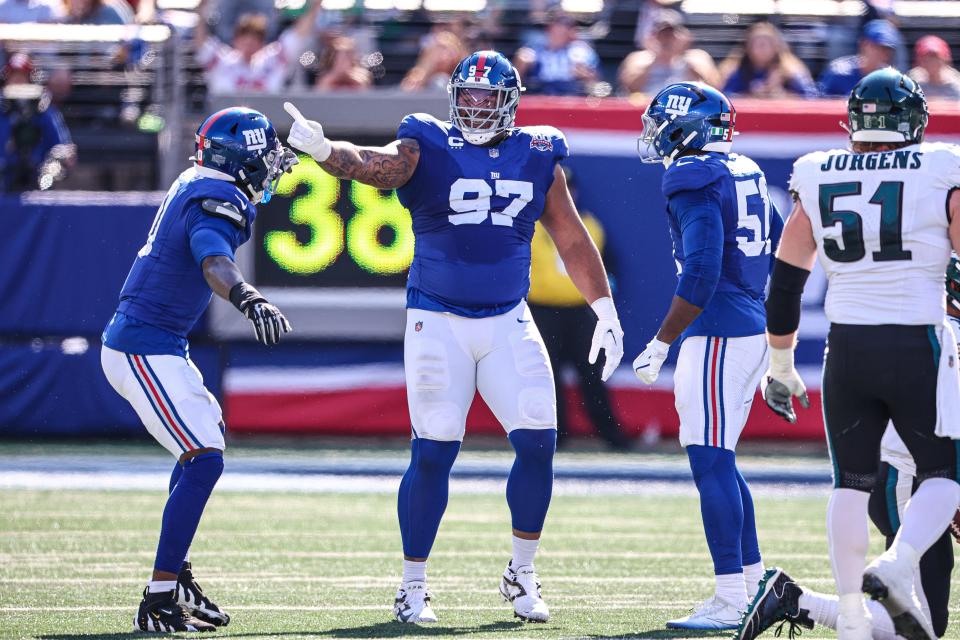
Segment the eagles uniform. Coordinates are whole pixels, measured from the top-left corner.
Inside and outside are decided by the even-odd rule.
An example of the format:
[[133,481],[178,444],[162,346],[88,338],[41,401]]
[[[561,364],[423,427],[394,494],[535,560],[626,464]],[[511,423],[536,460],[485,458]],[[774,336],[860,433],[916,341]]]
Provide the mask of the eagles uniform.
[[[272,344],[290,327],[279,311],[244,281],[233,262],[236,249],[249,239],[256,214],[254,203],[269,199],[281,174],[296,162],[295,154],[283,149],[270,122],[259,112],[243,108],[230,108],[211,115],[198,128],[196,166],[184,171],[169,189],[158,210],[121,291],[119,306],[102,335],[101,367],[112,387],[131,404],[149,433],[177,459],[169,484],[170,493],[164,512],[154,571],[134,622],[134,630],[152,632],[210,631],[229,622],[230,617],[206,597],[194,580],[187,554],[205,505],[223,470],[224,430],[220,405],[204,386],[202,376],[189,357],[187,335],[206,308],[212,296],[212,282],[250,319],[262,343]],[[227,258],[223,263],[211,262],[208,274],[204,262],[219,257]]]
[[605,351],[603,380],[613,373],[622,355],[622,333],[599,254],[579,218],[558,165],[569,154],[563,134],[551,127],[514,127],[522,87],[515,68],[497,51],[478,51],[459,62],[449,82],[450,121],[416,113],[402,120],[395,143],[382,148],[361,148],[346,142],[327,142],[320,123],[306,120],[290,103],[284,107],[295,118],[288,142],[311,155],[326,172],[397,191],[400,202],[410,211],[416,244],[407,284],[407,318],[404,352],[407,393],[412,428],[411,461],[399,487],[398,513],[404,557],[403,578],[394,603],[393,615],[402,622],[436,622],[426,587],[426,564],[448,499],[449,472],[459,452],[469,408],[478,390],[505,430],[517,456],[507,481],[506,495],[513,525],[513,555],[500,581],[500,594],[512,603],[515,615],[526,621],[544,622],[550,617],[533,563],[552,493],[552,463],[556,442],[556,401],[549,357],[525,301],[528,291],[534,223],[542,216],[551,235],[563,240],[564,257],[597,316],[589,360],[595,362],[601,348]]
[[750,158],[730,152],[735,126],[735,111],[723,93],[701,83],[677,83],[659,91],[644,114],[643,142],[648,143],[649,161],[662,161],[666,168],[662,184],[679,277],[674,301],[656,336],[634,362],[635,374],[646,383],[653,383],[674,339],[681,343],[674,375],[675,406],[680,419],[680,443],[685,447],[700,496],[703,524],[716,575],[716,594],[686,617],[667,621],[667,628],[714,630],[735,628],[763,574],[751,493],[736,465],[734,450],[748,416],[766,359],[764,292],[783,223],[768,194],[764,174]]

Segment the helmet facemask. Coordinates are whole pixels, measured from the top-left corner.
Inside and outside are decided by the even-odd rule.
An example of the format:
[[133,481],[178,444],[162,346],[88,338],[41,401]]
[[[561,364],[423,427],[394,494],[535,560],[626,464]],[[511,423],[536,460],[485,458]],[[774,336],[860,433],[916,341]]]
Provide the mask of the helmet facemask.
[[656,145],[657,140],[660,134],[670,121],[666,119],[659,123],[648,111],[641,115],[643,126],[641,137],[638,140],[638,152],[641,157],[641,162],[653,164],[661,163],[664,159]]
[[465,81],[452,81],[448,86],[450,105],[450,118],[452,122],[463,135],[464,139],[472,145],[485,145],[513,127],[522,87],[505,87],[487,84],[485,78],[478,80],[471,78]]
[[284,173],[290,173],[294,165],[298,164],[299,160],[294,152],[285,148],[277,141],[275,148],[259,156],[250,163],[246,163],[240,173],[240,177],[242,182],[251,196],[251,201],[255,204],[265,204],[271,200],[279,185],[280,180]]

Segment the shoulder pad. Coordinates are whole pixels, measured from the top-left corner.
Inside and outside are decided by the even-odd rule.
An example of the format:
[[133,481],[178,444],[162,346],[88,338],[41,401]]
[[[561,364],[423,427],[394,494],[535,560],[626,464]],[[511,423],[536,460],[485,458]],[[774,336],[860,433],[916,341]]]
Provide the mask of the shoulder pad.
[[229,221],[239,228],[244,228],[245,224],[245,217],[234,204],[221,200],[210,198],[204,198],[201,203],[203,210],[210,215],[223,218]]
[[397,139],[410,138],[420,141],[431,135],[439,135],[446,136],[449,128],[446,122],[442,122],[430,114],[420,113],[416,113],[405,116],[400,124],[397,134]]
[[827,151],[818,151],[812,152],[800,157],[794,162],[793,169],[789,180],[788,191],[799,194],[804,181],[809,178],[813,168],[818,168],[824,164],[829,156],[850,152],[840,149],[834,149]]
[[544,125],[539,126],[524,126],[518,128],[521,134],[526,136],[530,141],[530,148],[543,152],[550,152],[555,157],[561,159],[566,158],[569,154],[569,147],[566,139],[563,133],[555,127]]
[[702,189],[720,179],[727,170],[721,161],[709,155],[685,156],[672,163],[663,176],[662,189],[665,196],[669,196],[682,191],[689,191]]

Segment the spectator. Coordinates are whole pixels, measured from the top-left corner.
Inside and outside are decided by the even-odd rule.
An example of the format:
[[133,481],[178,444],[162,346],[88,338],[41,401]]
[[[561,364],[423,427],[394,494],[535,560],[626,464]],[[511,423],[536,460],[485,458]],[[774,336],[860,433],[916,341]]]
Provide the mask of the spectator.
[[278,94],[284,87],[291,70],[291,62],[298,60],[310,45],[314,22],[321,3],[315,3],[309,12],[303,15],[290,27],[281,34],[279,40],[268,44],[266,37],[268,25],[267,18],[260,14],[246,14],[241,16],[235,28],[231,46],[226,45],[209,33],[204,18],[198,21],[195,32],[197,62],[204,67],[208,91],[213,94],[242,93],[246,92]]
[[7,192],[49,188],[57,180],[62,178],[75,161],[75,148],[62,116],[51,102],[49,94],[34,81],[34,66],[26,54],[18,53],[12,56],[3,69],[3,97],[0,107],[0,189]]
[[[629,449],[631,442],[624,434],[614,415],[606,388],[601,379],[602,366],[599,362],[593,365],[588,363],[588,354],[595,316],[565,270],[552,240],[544,230],[541,223],[537,221],[531,247],[531,285],[528,298],[530,310],[543,338],[553,369],[557,403],[557,446],[562,447],[568,440],[569,429],[563,381],[563,367],[569,365],[576,371],[582,396],[583,408],[595,430],[610,448],[618,450]],[[588,213],[581,211],[584,226],[599,248],[603,248],[604,230],[597,219]],[[572,196],[576,199],[576,189],[572,174],[567,167],[563,167]]]
[[879,19],[868,22],[864,27],[859,42],[858,54],[839,58],[831,61],[820,79],[821,94],[828,96],[847,96],[859,80],[869,73],[892,64],[898,48],[902,47],[902,39],[896,27],[886,20]]
[[0,0],[0,23],[5,24],[59,22],[64,14],[62,0]]
[[955,68],[951,66],[952,56],[948,45],[942,38],[932,35],[928,35],[919,39],[915,46],[915,67],[907,74],[919,84],[927,97],[959,99],[960,95],[960,72]]
[[576,22],[572,17],[561,12],[555,12],[550,15],[546,30],[546,40],[544,45],[536,48],[524,47],[517,51],[514,63],[521,78],[530,92],[550,95],[587,95],[598,77],[598,56],[588,44],[579,39]]
[[262,15],[266,22],[265,37],[268,41],[272,40],[277,36],[279,11],[275,9],[275,0],[209,0],[205,8],[208,27],[215,37],[223,42],[231,42],[235,35],[235,29],[239,23],[242,16],[249,14]]
[[[87,24],[100,25],[123,24],[130,22],[120,9],[107,0],[66,0],[66,14],[64,22],[72,24]],[[132,17],[132,11],[128,14]],[[127,9],[129,13],[129,5]]]
[[683,25],[682,14],[670,9],[660,9],[652,23],[650,35],[643,50],[633,52],[624,59],[618,74],[621,90],[627,93],[653,94],[671,83],[686,81],[701,81],[714,86],[719,85],[719,75],[711,56],[701,49],[690,49],[692,35]]
[[455,67],[468,53],[461,39],[453,31],[442,30],[430,35],[425,41],[415,66],[408,72],[401,82],[401,88],[406,91],[445,90]]
[[341,36],[334,39],[322,55],[316,88],[322,91],[362,90],[371,87],[373,80],[371,72],[360,64],[359,58],[354,40],[345,36]]
[[768,22],[757,22],[748,29],[743,48],[738,48],[721,64],[720,71],[725,80],[723,92],[729,95],[740,95],[761,98],[776,98],[791,95],[808,98],[816,97],[817,91],[806,65],[793,54],[777,28]]

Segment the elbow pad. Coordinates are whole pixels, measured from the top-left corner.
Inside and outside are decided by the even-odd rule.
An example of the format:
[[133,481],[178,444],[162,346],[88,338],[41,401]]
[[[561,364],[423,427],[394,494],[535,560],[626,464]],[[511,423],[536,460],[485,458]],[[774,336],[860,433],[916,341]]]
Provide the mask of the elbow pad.
[[789,335],[798,330],[801,310],[801,296],[810,271],[789,264],[779,259],[775,259],[770,285],[770,291],[766,303],[767,325],[768,332],[774,335]]

